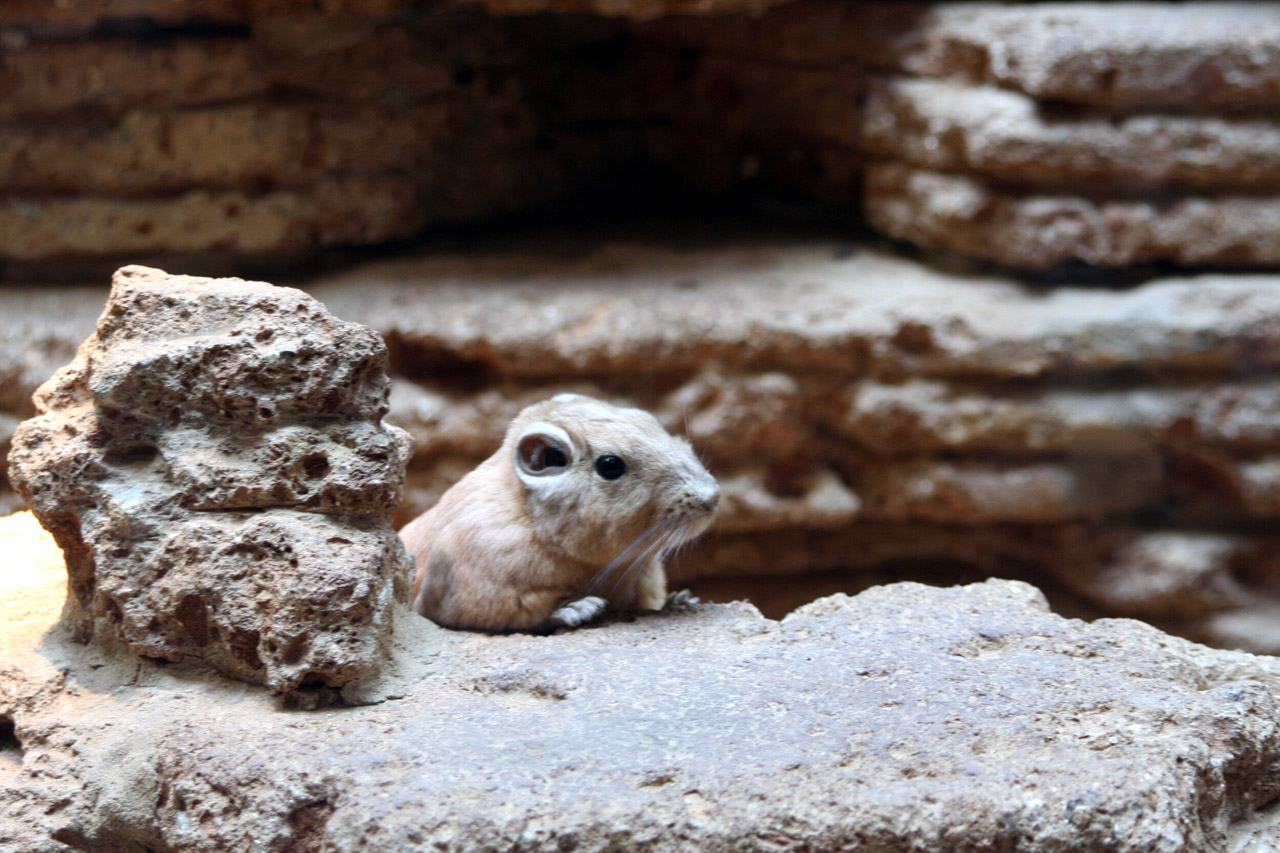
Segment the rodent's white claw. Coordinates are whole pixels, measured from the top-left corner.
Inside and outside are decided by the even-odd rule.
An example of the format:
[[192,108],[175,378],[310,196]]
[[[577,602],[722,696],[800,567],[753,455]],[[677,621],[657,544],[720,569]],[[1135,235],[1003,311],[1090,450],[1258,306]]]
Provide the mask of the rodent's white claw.
[[699,598],[693,595],[689,589],[683,589],[669,594],[665,604],[664,609],[685,609],[690,608],[701,603]]
[[551,616],[549,621],[552,627],[576,628],[603,615],[608,607],[605,599],[597,596],[588,596],[581,599],[567,603],[556,610]]

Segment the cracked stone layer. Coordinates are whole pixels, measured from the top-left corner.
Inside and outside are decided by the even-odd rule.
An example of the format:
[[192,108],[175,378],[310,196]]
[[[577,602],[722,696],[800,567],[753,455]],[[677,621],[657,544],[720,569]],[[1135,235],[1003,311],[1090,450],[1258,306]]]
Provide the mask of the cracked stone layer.
[[866,214],[870,223],[885,234],[932,250],[953,252],[1025,269],[1048,269],[1072,261],[1110,268],[1162,261],[1193,265],[1265,266],[1280,263],[1280,198],[1242,194],[1174,197],[1166,201],[1112,199],[1005,189],[971,177],[919,170],[898,164],[871,165],[866,174]]
[[761,16],[737,15],[721,19],[675,18],[646,23],[643,33],[658,42],[696,47],[719,55],[805,65],[856,64],[864,68],[995,85],[1024,93],[1038,100],[1077,103],[1110,110],[1168,107],[1193,110],[1245,110],[1280,106],[1280,25],[1268,4],[1240,2],[898,3],[794,2]]
[[408,559],[388,520],[399,499],[409,440],[402,431],[382,425],[388,391],[385,345],[375,331],[333,318],[320,303],[299,291],[263,283],[173,276],[140,266],[118,271],[107,306],[74,360],[35,393],[36,415],[15,429],[9,461],[11,482],[68,555],[68,620],[78,637],[121,643],[136,654],[173,661],[202,660],[233,676],[287,690],[305,683],[344,684],[374,673],[386,648],[393,595],[404,594]]
[[980,175],[1025,186],[1094,187],[1107,192],[1177,188],[1276,189],[1280,183],[1280,124],[1265,119],[1153,114],[1107,116],[1083,110],[1057,110],[1012,91],[931,80],[894,79],[878,81],[870,90],[860,133],[869,155],[901,161],[926,169]]
[[[46,3],[39,0],[15,0],[0,13],[0,25],[33,27],[55,31],[84,30],[105,22],[144,19],[170,25],[204,22],[236,23],[277,16],[391,17],[430,8],[433,4],[418,0],[268,0],[127,0],[83,0],[73,3]],[[756,13],[781,0],[604,0],[485,0],[455,0],[458,6],[477,5],[494,14],[523,15],[547,12],[566,14],[593,14],[642,20],[672,14],[716,15],[742,11]]]
[[0,233],[7,235],[0,256],[9,261],[27,262],[85,257],[96,258],[143,254],[219,252],[244,257],[302,254],[317,247],[379,243],[409,237],[431,223],[479,219],[551,197],[557,188],[557,157],[536,151],[528,160],[499,162],[492,170],[479,162],[461,163],[447,186],[406,176],[331,177],[316,183],[261,193],[237,190],[193,190],[163,197],[132,198],[85,196],[29,195],[0,201]]
[[263,102],[183,110],[171,113],[133,111],[105,131],[79,122],[20,127],[5,134],[0,146],[0,188],[13,193],[73,193],[122,197],[155,195],[199,188],[209,190],[308,185],[327,178],[377,176],[407,171],[435,154],[444,166],[444,151],[457,143],[450,128],[464,120],[458,104],[443,103],[388,112],[377,108],[334,107],[315,104],[285,105]]
[[[282,107],[281,93],[320,97],[330,104],[399,108],[436,101],[446,94],[455,99],[496,94],[491,84],[535,57],[578,42],[594,42],[613,33],[605,22],[565,28],[543,21],[505,23],[458,13],[396,20],[338,17],[270,18],[256,21],[248,35],[215,37],[175,34],[155,40],[106,37],[72,40],[34,40],[18,46],[0,46],[7,94],[0,106],[0,118],[42,122],[78,111],[114,120],[135,109],[183,118],[175,109],[249,103],[264,100]],[[519,31],[537,32],[537,40],[517,38]],[[463,84],[454,78],[469,71],[476,75]],[[26,125],[13,121],[9,132],[24,130]]]
[[905,49],[886,52],[904,69],[919,76],[956,76],[1018,89],[1040,100],[1063,100],[1107,108],[1132,108],[1146,106],[1247,109],[1280,106],[1280,19],[1269,5],[1237,2],[1148,3],[1144,2],[1102,3],[1088,2],[1019,4],[969,3],[932,5],[900,35]]
[[[554,851],[566,837],[586,851],[636,844],[652,850],[735,850],[764,838],[783,851],[875,842],[883,850],[1008,848],[1132,851],[1215,849],[1250,838],[1275,841],[1271,814],[1256,808],[1280,792],[1278,703],[1280,671],[1273,659],[1209,650],[1127,620],[1082,623],[1052,615],[1033,587],[1002,581],[943,589],[905,583],[818,601],[779,623],[763,619],[748,605],[711,606],[623,621],[550,637],[489,636],[443,631],[420,619],[398,620],[392,665],[378,684],[345,693],[349,702],[378,702],[332,714],[298,714],[253,688],[143,661],[127,664],[48,630],[58,616],[56,560],[38,554],[16,578],[26,594],[2,599],[0,716],[13,720],[23,763],[0,762],[7,821],[0,840],[32,851],[226,848],[249,836],[266,846],[378,851],[428,845],[451,851],[490,846]],[[626,733],[626,743],[580,734],[584,730]]]

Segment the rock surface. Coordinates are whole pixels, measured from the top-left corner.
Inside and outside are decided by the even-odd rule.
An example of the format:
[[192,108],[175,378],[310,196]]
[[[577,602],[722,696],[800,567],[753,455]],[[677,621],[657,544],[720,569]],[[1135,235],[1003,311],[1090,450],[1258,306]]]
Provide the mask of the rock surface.
[[[1216,274],[1159,278],[1122,290],[1058,285],[1051,293],[997,276],[950,273],[836,238],[743,232],[708,236],[677,222],[684,249],[653,249],[654,239],[576,232],[564,241],[552,234],[484,254],[461,252],[361,266],[304,283],[338,314],[377,328],[389,342],[394,380],[387,419],[411,432],[415,446],[397,524],[412,518],[498,446],[503,427],[523,404],[574,390],[651,409],[673,432],[689,434],[724,486],[723,506],[714,536],[681,554],[671,573],[707,596],[734,578],[754,578],[763,610],[780,616],[797,603],[792,588],[854,591],[872,583],[911,577],[949,583],[998,573],[1035,582],[1066,612],[1140,617],[1202,642],[1280,653],[1280,634],[1261,616],[1280,601],[1268,569],[1277,553],[1275,459],[1280,458],[1279,392],[1269,377],[1280,360],[1274,320],[1280,308],[1275,276]],[[0,314],[22,319],[0,327],[0,410],[13,420],[30,416],[29,396],[91,330],[106,293],[101,289],[8,289],[0,293]],[[1221,547],[1143,545],[1147,539],[1225,542]]]
[[[8,36],[0,45],[0,256],[10,278],[32,269],[63,278],[76,259],[198,256],[257,263],[316,257],[333,248],[397,242],[442,225],[458,225],[559,203],[651,199],[691,191],[866,213],[872,227],[925,247],[1037,270],[1076,260],[1109,268],[1153,261],[1248,266],[1276,264],[1277,127],[1271,113],[1280,100],[1276,14],[1264,3],[870,3],[691,0],[488,0],[429,7],[415,0],[192,0],[77,3],[16,3],[0,11]],[[871,71],[905,76],[874,88],[864,116],[861,100]],[[908,182],[900,170],[906,167],[930,170]]]
[[[1238,2],[1053,2],[1049,3],[942,3],[916,6],[896,15],[870,5],[865,18],[886,20],[892,29],[880,36],[893,39],[892,50],[877,50],[883,61],[919,76],[956,77],[1022,91],[1039,100],[1072,102],[1112,109],[1151,107],[1251,109],[1280,106],[1280,18],[1269,4]],[[884,45],[879,38],[869,45]]]
[[1043,104],[1015,92],[943,81],[900,78],[878,81],[870,90],[860,131],[869,154],[937,171],[976,174],[1025,186],[1071,187],[1112,193],[1194,187],[1275,189],[1280,186],[1280,124],[1266,119],[1148,113],[1116,116]]
[[382,424],[388,391],[385,346],[373,330],[337,320],[303,292],[260,283],[172,276],[140,266],[118,271],[106,309],[74,361],[36,392],[37,415],[16,428],[9,460],[12,483],[68,555],[68,618],[79,637],[122,642],[138,655],[174,661],[201,659],[232,675],[284,690],[311,683],[341,685],[376,672],[389,633],[393,595],[404,593],[408,559],[388,520],[399,499],[409,437]]
[[1266,266],[1280,262],[1280,198],[1245,194],[1196,196],[1163,200],[1099,199],[1065,193],[1041,195],[1010,191],[971,177],[931,172],[894,164],[870,166],[866,174],[866,212],[869,222],[882,232],[932,250],[948,251],[1025,269],[1047,269],[1074,261],[1108,268],[1163,261],[1192,265]]
[[[1280,792],[1280,727],[1276,712],[1280,670],[1274,660],[1205,649],[1128,621],[1078,622],[1051,615],[1034,588],[1001,581],[947,589],[903,584],[817,601],[780,623],[763,619],[748,605],[704,606],[547,637],[478,635],[444,631],[408,614],[397,620],[393,662],[374,692],[346,691],[349,702],[386,701],[324,714],[289,711],[258,689],[210,678],[197,669],[123,663],[69,640],[56,626],[59,577],[48,550],[30,549],[4,579],[25,594],[0,601],[0,718],[13,721],[15,737],[2,759],[0,843],[34,851],[151,849],[156,850],[257,849],[396,850],[408,847],[558,849],[811,849],[875,843],[877,849],[1171,851],[1223,849],[1226,844],[1275,841],[1269,812],[1256,809]],[[26,532],[19,516],[0,522],[0,532]]]

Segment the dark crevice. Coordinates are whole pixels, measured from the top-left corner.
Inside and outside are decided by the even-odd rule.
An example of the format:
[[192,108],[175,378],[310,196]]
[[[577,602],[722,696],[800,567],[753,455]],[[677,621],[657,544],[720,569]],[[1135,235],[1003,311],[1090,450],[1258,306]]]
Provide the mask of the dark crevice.
[[14,719],[9,716],[0,716],[0,761],[13,761],[20,764],[23,759],[24,749],[16,734],[16,725]]

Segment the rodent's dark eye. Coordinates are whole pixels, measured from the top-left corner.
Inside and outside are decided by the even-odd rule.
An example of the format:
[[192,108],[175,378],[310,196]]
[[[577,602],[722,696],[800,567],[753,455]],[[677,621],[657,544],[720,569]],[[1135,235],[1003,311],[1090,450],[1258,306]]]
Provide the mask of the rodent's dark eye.
[[607,480],[616,480],[627,472],[627,466],[624,460],[617,456],[613,455],[603,455],[598,457],[595,463],[595,467],[598,474],[603,478]]

